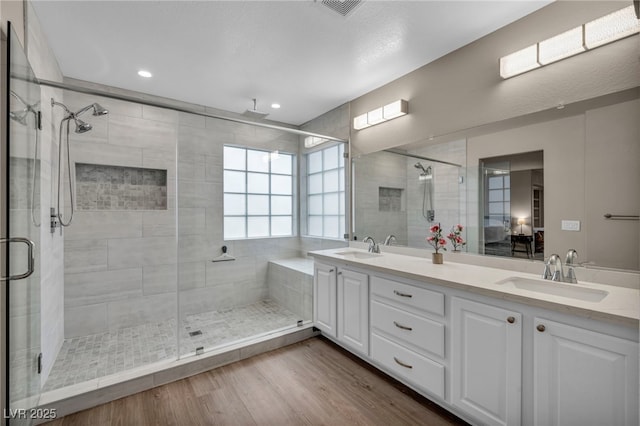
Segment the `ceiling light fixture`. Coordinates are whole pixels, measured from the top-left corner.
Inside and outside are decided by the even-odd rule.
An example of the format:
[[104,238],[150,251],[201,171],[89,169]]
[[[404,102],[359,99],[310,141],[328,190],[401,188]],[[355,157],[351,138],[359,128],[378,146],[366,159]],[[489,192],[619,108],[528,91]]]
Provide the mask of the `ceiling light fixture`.
[[405,100],[398,100],[382,107],[369,111],[368,113],[362,114],[354,118],[353,124],[354,130],[359,130],[408,114],[408,102]]
[[278,103],[272,103],[271,106],[271,108],[276,109],[282,108],[280,107],[282,106]]
[[633,5],[602,17],[518,51],[500,58],[500,74],[502,78],[506,79],[575,55],[632,35],[640,33],[640,20],[636,17]]
[[150,78],[152,77],[152,73],[146,70],[140,70],[136,73],[141,77],[146,78]]

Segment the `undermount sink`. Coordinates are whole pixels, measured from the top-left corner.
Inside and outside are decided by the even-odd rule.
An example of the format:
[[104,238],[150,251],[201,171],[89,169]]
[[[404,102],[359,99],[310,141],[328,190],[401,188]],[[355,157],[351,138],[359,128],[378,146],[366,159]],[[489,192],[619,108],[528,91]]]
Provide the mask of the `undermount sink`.
[[345,251],[337,252],[334,254],[343,256],[347,258],[364,259],[369,259],[382,256],[381,254],[377,253],[372,253],[360,251],[352,250],[347,250]]
[[583,287],[578,284],[565,283],[561,282],[539,280],[515,276],[507,278],[495,283],[507,287],[526,290],[534,292],[557,296],[594,302],[598,302],[604,299],[609,293],[604,290]]

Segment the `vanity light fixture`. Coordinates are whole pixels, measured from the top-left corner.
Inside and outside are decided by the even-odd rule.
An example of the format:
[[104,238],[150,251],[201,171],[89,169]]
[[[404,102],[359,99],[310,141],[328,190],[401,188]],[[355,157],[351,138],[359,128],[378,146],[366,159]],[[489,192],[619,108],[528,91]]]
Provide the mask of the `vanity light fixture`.
[[640,20],[636,16],[633,5],[589,22],[513,53],[500,58],[500,76],[504,79],[512,77],[595,48],[638,33],[640,29]]
[[397,100],[382,107],[372,110],[367,113],[354,117],[353,126],[355,130],[359,130],[408,114],[408,102],[405,100]]
[[282,106],[278,103],[272,103],[271,106],[271,108],[276,109],[282,108],[280,107]]
[[141,77],[146,78],[150,78],[152,77],[152,73],[146,70],[140,70],[136,73]]

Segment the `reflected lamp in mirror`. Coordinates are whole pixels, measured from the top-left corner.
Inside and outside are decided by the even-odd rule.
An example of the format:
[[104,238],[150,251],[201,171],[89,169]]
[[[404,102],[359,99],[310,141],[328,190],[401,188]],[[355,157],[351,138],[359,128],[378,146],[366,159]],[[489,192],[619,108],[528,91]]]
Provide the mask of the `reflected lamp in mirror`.
[[375,109],[354,118],[353,124],[354,130],[359,130],[408,114],[408,102],[405,100],[397,100],[386,105]]
[[522,235],[523,235],[523,226],[526,222],[526,218],[518,218],[517,220],[517,224],[520,225],[520,230],[519,234]]

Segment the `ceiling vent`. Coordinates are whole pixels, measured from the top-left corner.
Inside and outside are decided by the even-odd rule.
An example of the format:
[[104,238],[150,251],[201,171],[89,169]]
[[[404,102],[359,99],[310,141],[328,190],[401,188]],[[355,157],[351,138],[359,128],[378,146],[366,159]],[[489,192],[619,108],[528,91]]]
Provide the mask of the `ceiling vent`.
[[345,17],[354,10],[362,3],[362,0],[322,0],[323,5],[344,17]]

